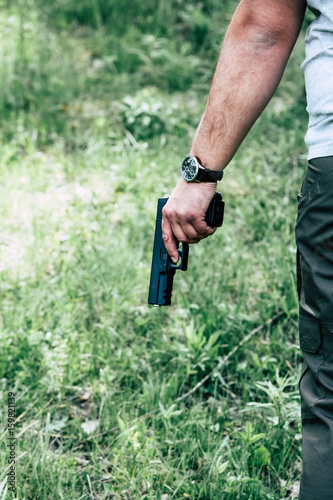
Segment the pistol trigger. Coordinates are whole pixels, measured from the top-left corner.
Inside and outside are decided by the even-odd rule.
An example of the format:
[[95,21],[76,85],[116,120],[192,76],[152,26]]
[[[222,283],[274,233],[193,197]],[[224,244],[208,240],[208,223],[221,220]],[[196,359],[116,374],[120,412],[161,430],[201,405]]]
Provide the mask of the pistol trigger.
[[182,243],[182,250],[178,250],[179,256],[181,260],[179,265],[173,264],[169,258],[168,261],[169,263],[168,268],[171,269],[187,271],[188,255],[188,244],[186,243]]
[[177,269],[181,269],[182,263],[182,252],[178,250],[179,256],[181,259],[181,261],[179,265],[175,264],[171,262],[169,264],[169,268],[171,268],[177,270]]
[[187,243],[182,243],[182,250],[178,250],[179,253],[181,257],[181,262],[179,266],[179,269],[186,271],[187,269],[188,258],[189,246]]

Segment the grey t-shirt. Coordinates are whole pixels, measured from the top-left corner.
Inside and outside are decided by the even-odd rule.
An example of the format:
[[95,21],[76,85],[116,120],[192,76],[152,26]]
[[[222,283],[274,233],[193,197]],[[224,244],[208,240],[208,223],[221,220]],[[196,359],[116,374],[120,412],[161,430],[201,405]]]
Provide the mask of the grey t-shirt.
[[308,159],[325,156],[329,156],[333,155],[333,0],[307,0],[308,6],[317,17],[311,24],[308,30],[305,42],[305,51],[306,57],[301,67],[304,73],[305,79],[307,98],[307,108],[309,115],[309,125],[305,140],[309,147]]

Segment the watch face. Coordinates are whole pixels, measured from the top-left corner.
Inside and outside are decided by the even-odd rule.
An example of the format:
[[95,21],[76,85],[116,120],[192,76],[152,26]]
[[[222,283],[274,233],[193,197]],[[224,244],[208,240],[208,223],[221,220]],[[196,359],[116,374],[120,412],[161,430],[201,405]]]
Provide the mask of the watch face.
[[188,156],[183,160],[181,170],[183,178],[188,182],[194,181],[196,177],[199,169],[198,163],[195,157],[191,156]]

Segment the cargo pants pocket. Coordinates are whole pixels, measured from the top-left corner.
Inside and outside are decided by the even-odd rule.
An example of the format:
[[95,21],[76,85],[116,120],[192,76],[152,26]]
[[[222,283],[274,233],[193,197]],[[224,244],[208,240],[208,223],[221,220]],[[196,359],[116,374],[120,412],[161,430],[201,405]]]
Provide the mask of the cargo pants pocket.
[[302,350],[304,358],[303,368],[299,383],[299,387],[301,398],[301,413],[302,419],[315,418],[316,403],[325,397],[326,393],[325,387],[321,384],[320,377],[320,373],[324,360],[320,323],[315,319],[300,312],[299,319],[299,328],[300,346]]

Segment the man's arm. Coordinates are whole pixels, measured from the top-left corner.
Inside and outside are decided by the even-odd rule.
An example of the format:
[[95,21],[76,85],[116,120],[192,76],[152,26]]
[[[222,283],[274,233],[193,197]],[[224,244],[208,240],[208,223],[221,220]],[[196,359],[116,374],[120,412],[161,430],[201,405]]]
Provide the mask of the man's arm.
[[[204,166],[212,170],[221,170],[230,162],[242,141],[273,95],[281,79],[285,67],[300,30],[306,6],[306,0],[241,0],[228,29],[217,66],[205,111],[197,130],[190,153],[199,157]],[[181,178],[163,210],[163,238],[170,257],[177,260],[178,255],[173,235],[181,242],[194,243],[212,234],[215,230],[208,227],[204,221],[205,213],[216,188],[216,183],[188,183]]]

